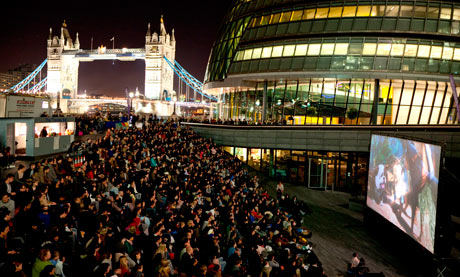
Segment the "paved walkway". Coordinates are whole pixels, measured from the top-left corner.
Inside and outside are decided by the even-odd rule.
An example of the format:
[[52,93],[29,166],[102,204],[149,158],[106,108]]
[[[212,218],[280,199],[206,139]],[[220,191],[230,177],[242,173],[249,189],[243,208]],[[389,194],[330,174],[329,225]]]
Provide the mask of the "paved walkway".
[[[312,240],[313,244],[313,249],[320,259],[326,274],[331,277],[338,276],[346,276],[346,271],[347,265],[351,260],[353,251],[359,253],[361,257],[364,257],[367,265],[373,273],[383,272],[387,276],[415,276],[420,275],[412,273],[411,265],[406,262],[399,256],[392,252],[393,250],[384,245],[374,236],[368,231],[363,222],[363,214],[359,212],[353,211],[347,208],[350,198],[349,194],[340,192],[320,191],[308,189],[303,186],[290,185],[285,183],[285,192],[292,196],[296,195],[298,199],[305,200],[313,212],[309,215],[306,215],[304,219],[304,225],[308,228],[312,230],[313,234]],[[261,184],[265,186],[271,195],[276,196],[275,190],[277,182],[260,176]]]

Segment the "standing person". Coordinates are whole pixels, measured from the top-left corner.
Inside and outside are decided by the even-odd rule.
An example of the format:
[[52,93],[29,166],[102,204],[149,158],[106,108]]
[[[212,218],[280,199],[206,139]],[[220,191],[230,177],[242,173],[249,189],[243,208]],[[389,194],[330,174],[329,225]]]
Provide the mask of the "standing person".
[[282,182],[280,181],[277,185],[276,189],[278,198],[280,199],[282,194],[284,193],[284,186]]
[[41,131],[40,133],[40,137],[47,137],[48,133],[46,129],[46,126],[44,126]]
[[353,253],[352,257],[353,255],[353,257],[351,261],[351,267],[352,269],[356,269],[360,263],[360,261],[359,257],[357,253]]

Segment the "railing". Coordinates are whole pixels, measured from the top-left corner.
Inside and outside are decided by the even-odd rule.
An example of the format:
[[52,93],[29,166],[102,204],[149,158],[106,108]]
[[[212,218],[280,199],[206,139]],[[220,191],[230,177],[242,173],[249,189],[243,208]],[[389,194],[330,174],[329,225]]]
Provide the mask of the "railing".
[[99,49],[89,50],[75,50],[65,51],[64,50],[63,55],[75,55],[79,56],[82,55],[86,55],[115,54],[128,54],[130,53],[141,54],[145,53],[145,48],[127,48],[125,49],[105,49],[102,53]]

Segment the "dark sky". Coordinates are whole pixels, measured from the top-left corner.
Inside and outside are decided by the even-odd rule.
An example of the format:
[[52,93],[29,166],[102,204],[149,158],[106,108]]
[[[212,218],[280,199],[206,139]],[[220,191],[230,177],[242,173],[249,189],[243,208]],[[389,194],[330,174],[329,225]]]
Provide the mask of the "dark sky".
[[[176,60],[193,75],[199,80],[203,80],[207,62],[212,45],[217,36],[218,30],[229,7],[232,0],[205,0],[189,1],[185,0],[129,1],[96,1],[43,1],[39,4],[30,4],[26,1],[15,1],[15,6],[4,8],[0,20],[0,72],[4,72],[17,66],[22,63],[31,63],[40,64],[46,57],[46,42],[49,32],[49,27],[53,27],[53,35],[60,35],[60,26],[65,18],[71,36],[75,40],[75,33],[79,31],[79,37],[82,49],[90,49],[91,37],[93,37],[93,47],[103,44],[111,48],[110,38],[115,37],[115,48],[137,48],[144,47],[147,24],[151,23],[152,31],[159,32],[160,16],[164,15],[166,29],[169,33],[174,27],[177,42],[176,51]],[[140,60],[135,62],[103,61],[80,63],[79,78],[79,90],[87,89],[88,93],[94,92],[123,96],[125,86],[133,90],[137,85],[142,92],[144,85],[144,62]]]

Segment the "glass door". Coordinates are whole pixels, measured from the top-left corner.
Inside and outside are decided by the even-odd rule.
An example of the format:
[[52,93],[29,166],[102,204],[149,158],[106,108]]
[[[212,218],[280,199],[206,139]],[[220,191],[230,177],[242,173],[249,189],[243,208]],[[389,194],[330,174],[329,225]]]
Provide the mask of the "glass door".
[[307,183],[309,188],[316,188],[327,189],[327,185],[328,159],[323,157],[309,157],[308,162],[308,183]]

